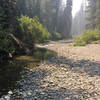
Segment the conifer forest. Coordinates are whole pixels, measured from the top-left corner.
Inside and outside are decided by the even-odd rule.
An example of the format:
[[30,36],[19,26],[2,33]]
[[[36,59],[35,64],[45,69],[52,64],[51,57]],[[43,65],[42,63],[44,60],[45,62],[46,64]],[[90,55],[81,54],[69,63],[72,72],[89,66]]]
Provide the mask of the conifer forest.
[[0,100],[100,100],[100,0],[0,0]]

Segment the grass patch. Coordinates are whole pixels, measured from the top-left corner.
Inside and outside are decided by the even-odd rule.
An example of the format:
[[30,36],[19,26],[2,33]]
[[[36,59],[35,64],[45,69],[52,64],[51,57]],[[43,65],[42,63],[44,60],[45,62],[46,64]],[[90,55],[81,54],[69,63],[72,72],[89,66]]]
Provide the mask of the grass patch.
[[85,46],[87,44],[96,43],[96,44],[100,43],[100,30],[94,29],[96,30],[87,30],[82,34],[81,35],[76,37],[75,39],[75,43],[74,46]]
[[96,41],[91,42],[94,44],[100,44],[100,40],[98,40]]
[[75,43],[74,46],[85,46],[87,44],[83,42],[81,43]]

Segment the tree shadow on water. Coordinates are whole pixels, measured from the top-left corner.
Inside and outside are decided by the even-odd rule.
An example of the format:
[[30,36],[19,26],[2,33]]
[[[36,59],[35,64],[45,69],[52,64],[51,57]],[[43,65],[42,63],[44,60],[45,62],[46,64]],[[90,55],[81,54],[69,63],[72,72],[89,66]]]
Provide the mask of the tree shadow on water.
[[8,91],[12,90],[12,89],[16,88],[16,84],[15,86],[17,80],[20,80],[21,78],[20,72],[23,70],[23,66],[22,68],[20,64],[20,66],[16,65],[16,66],[13,64],[5,63],[7,64],[1,64],[0,67],[0,96],[1,96],[8,93]]
[[13,60],[7,62],[5,61],[1,63],[0,64],[0,96],[7,94],[9,91],[14,89],[18,87],[16,87],[16,82],[22,79],[23,78],[23,74],[20,73],[24,71],[25,71],[26,68],[28,68],[27,70],[28,72],[28,69],[32,69],[39,66],[40,62],[43,60],[48,59],[53,56],[57,54],[56,53],[52,51],[45,49],[39,48],[35,48],[37,49],[33,51],[33,54],[29,55],[22,55],[14,57]]
[[[34,57],[37,62],[39,61],[36,59],[41,58],[42,60],[46,60],[47,58],[46,64],[49,65],[56,65],[56,67],[61,67],[68,68],[65,66],[67,66],[73,71],[71,72],[80,73],[81,69],[89,75],[92,76],[96,76],[94,75],[100,76],[100,63],[96,62],[93,62],[88,60],[84,60],[84,59],[79,61],[75,61],[71,59],[67,59],[67,58],[62,56],[58,57],[55,52],[51,53],[51,52],[45,49],[39,49],[40,51],[35,50],[37,51],[32,55],[27,57],[23,56],[22,57],[17,59],[18,69],[15,69],[15,72],[14,69],[11,72],[11,68],[15,68],[16,68],[16,64],[6,69],[6,67],[0,71],[0,89],[1,95],[5,92],[7,93],[9,89],[15,89],[15,93],[12,96],[11,100],[18,100],[22,100],[23,96],[21,95],[26,95],[25,100],[68,100],[81,100],[80,98],[83,96],[83,98],[88,99],[87,94],[89,95],[92,95],[89,93],[85,94],[83,94],[84,90],[68,88],[60,87],[53,83],[49,81],[49,82],[44,80],[45,78],[49,76],[50,77],[53,72],[45,68],[43,70],[41,67],[34,67],[34,63]],[[17,83],[18,89],[19,91],[16,92],[15,86],[16,82],[16,78],[18,78],[18,80],[21,80]],[[24,70],[23,76],[24,74],[26,75],[22,78],[20,75],[20,72],[23,71]],[[28,68],[25,72],[24,67],[28,65],[29,66],[29,70]],[[32,95],[30,95],[26,92],[30,91],[31,89]],[[30,67],[31,66],[35,68],[31,69],[33,70],[31,72]],[[24,92],[24,94],[20,94],[20,92]],[[6,91],[3,90],[4,89],[6,89]],[[47,86],[43,86],[46,85],[47,83]],[[7,80],[8,77],[8,82]],[[10,87],[13,86],[12,88]],[[15,77],[14,75],[15,73]],[[86,93],[86,91],[84,92]],[[6,73],[8,74],[5,74]],[[17,77],[16,76],[17,74]],[[2,91],[1,90],[2,88]],[[17,96],[17,99],[16,98]]]

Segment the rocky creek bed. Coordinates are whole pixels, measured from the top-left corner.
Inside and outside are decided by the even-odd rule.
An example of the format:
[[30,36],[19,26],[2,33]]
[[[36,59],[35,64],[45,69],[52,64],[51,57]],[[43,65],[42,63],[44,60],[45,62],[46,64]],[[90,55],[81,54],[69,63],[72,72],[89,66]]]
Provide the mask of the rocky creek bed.
[[66,42],[53,42],[53,43],[42,45],[38,45],[43,48],[47,48],[51,50],[56,51],[58,54],[58,56],[50,57],[49,59],[45,60],[38,65],[38,66],[31,69],[32,68],[26,68],[24,71],[20,72],[24,75],[25,75],[22,80],[17,81],[17,84],[18,88],[8,92],[8,95],[2,96],[0,99],[1,100],[100,100],[100,58],[99,60],[100,54],[100,45],[96,45],[92,44],[85,47],[74,47],[70,45]]

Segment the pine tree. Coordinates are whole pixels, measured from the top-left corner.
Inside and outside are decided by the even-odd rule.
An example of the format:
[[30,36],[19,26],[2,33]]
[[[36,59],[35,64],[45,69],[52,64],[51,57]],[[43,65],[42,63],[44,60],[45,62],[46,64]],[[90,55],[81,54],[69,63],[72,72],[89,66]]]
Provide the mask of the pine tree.
[[95,20],[96,24],[96,28],[100,29],[100,0],[97,0],[96,3],[96,19]]
[[84,2],[83,2],[79,11],[75,16],[73,19],[72,26],[72,33],[73,35],[77,35],[83,33],[85,29],[86,21],[86,13],[84,7]]
[[62,29],[63,33],[63,37],[65,38],[69,38],[70,36],[71,31],[72,19],[72,0],[67,0],[66,3],[66,7],[64,11],[63,18],[63,24],[62,22],[63,26],[63,31]]
[[1,0],[0,3],[0,9],[2,13],[1,12],[0,19],[0,24],[1,24],[3,29],[9,31],[9,32],[13,32],[16,21],[16,15],[17,17],[16,13],[17,15],[16,10],[16,0]]
[[89,15],[87,19],[88,19],[88,26],[87,24],[88,28],[93,29],[97,28],[100,29],[100,0],[88,0],[89,5],[88,8],[88,14],[89,12],[88,16]]

